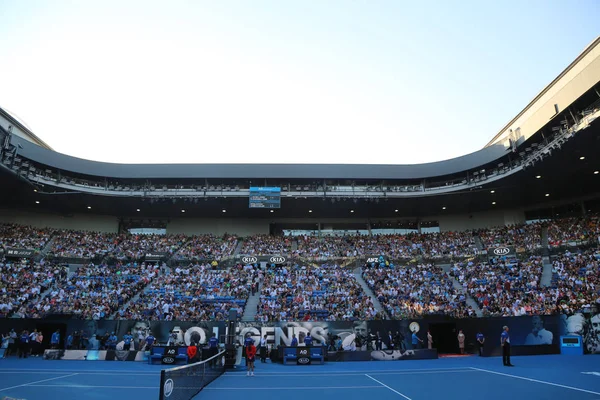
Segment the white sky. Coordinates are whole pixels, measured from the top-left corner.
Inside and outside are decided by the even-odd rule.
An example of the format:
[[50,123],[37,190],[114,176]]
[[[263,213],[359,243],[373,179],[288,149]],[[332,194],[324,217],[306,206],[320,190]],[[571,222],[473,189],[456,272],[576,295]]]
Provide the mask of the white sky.
[[0,0],[0,72],[2,79],[0,106],[14,113],[55,150],[91,160],[132,163],[374,163],[411,164],[451,158],[479,150],[542,89],[564,69],[598,33],[599,2],[581,0],[576,7],[565,7],[567,1],[506,1],[497,6],[474,1],[413,4],[405,1],[212,1],[32,1]]

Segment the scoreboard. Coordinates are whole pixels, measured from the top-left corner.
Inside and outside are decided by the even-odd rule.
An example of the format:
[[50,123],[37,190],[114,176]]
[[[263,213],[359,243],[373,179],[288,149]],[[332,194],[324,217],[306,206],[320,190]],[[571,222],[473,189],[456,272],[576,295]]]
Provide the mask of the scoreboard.
[[281,188],[277,187],[250,187],[249,196],[249,208],[276,209],[280,209],[281,199]]

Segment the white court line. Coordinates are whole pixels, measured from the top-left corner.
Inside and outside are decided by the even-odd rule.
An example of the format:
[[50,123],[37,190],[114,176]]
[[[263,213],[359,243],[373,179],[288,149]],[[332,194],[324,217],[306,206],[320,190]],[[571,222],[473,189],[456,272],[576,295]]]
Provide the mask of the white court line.
[[17,388],[22,387],[29,386],[35,384],[64,378],[73,376],[78,375],[77,373],[73,373],[68,375],[51,378],[32,382],[15,386],[3,388],[0,389],[0,392],[3,391]]
[[[435,374],[458,373],[469,373],[478,372],[468,369],[463,370],[459,370],[431,371],[421,371],[407,372],[401,371],[395,372],[391,371],[387,372],[371,373],[377,375],[402,375]],[[343,376],[364,376],[364,373],[347,373],[331,374],[324,372],[320,374],[312,373],[305,373],[297,376],[300,377],[320,377]],[[284,377],[294,378],[294,376],[272,373],[271,374],[259,372],[256,377]],[[245,374],[234,374],[229,374],[230,377],[234,377],[245,376]]]
[[[107,375],[112,376],[116,375],[123,376],[160,376],[160,370],[155,373],[121,373],[99,372],[79,372],[76,374],[83,375]],[[66,372],[70,372],[72,371],[52,372],[44,372],[16,371],[2,371],[2,374],[21,374],[25,373],[28,375],[39,374],[43,375],[54,374],[61,374]]]
[[148,389],[157,390],[160,388],[158,387],[136,386],[107,386],[85,385],[77,385],[69,384],[71,385],[63,384],[65,385],[60,384],[56,385],[26,385],[32,387],[53,387],[82,388],[80,389],[89,388],[104,388],[125,389]]
[[384,387],[401,396],[408,400],[412,400],[412,399],[403,394],[388,386],[376,379],[367,374],[364,375],[383,386]]
[[203,391],[208,390],[312,390],[335,389],[365,389],[384,388],[381,386],[376,386],[370,385],[372,386],[328,386],[308,387],[304,386],[298,387],[291,387],[287,386],[283,387],[207,387],[203,388]]
[[574,387],[560,384],[528,378],[515,375],[498,372],[472,367],[469,368],[479,371],[498,375],[505,376],[528,381],[560,387],[577,391],[584,392],[597,395],[600,395],[600,393],[592,391]]
[[[61,369],[33,369],[1,368],[0,372],[6,372],[10,371],[17,372],[55,372],[59,373],[72,372],[101,372],[124,373],[129,373],[146,372],[142,369],[138,370],[107,370],[103,369],[95,370],[89,369],[91,370],[81,370],[73,368],[69,369],[65,368]],[[161,369],[156,368],[158,369],[154,370],[160,374]]]
[[[456,367],[454,368],[437,368],[415,369],[409,369],[395,370],[391,369],[383,370],[360,370],[354,371],[350,370],[338,371],[324,371],[323,374],[352,373],[358,373],[363,376],[366,373],[400,372],[425,371],[438,371],[442,372],[468,369],[468,367]],[[283,372],[264,372],[260,374],[267,375],[272,374],[293,375],[301,376],[313,374],[315,373],[291,372]],[[225,375],[245,375],[246,371],[234,372],[225,372]]]

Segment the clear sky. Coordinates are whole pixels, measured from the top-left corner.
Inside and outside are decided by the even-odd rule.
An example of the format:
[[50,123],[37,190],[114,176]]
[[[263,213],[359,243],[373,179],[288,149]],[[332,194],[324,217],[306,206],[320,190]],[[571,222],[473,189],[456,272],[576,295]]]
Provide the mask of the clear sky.
[[87,159],[116,162],[181,163],[377,163],[412,164],[452,158],[481,149],[494,135],[567,66],[600,32],[600,0],[411,1],[305,0],[126,1],[0,0],[0,105],[22,119],[33,132],[58,151]]

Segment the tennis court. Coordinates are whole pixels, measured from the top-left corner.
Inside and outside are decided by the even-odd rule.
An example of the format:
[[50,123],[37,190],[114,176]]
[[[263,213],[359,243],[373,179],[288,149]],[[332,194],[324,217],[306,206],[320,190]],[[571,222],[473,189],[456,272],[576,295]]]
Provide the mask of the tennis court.
[[[231,370],[212,382],[195,399],[231,400],[260,394],[261,400],[278,399],[334,398],[351,399],[377,396],[378,400],[397,399],[422,400],[436,398],[452,400],[487,399],[520,400],[569,398],[574,399],[600,399],[600,358],[595,356],[577,357],[555,356],[513,357],[514,368],[502,367],[500,358],[483,358],[473,357],[415,361],[330,363],[320,366],[290,366],[257,363],[256,375],[249,378],[244,370]],[[139,363],[111,362],[89,362],[5,359],[0,362],[0,396],[31,400],[54,398],[64,400],[79,399],[126,400],[159,398],[160,367]]]

